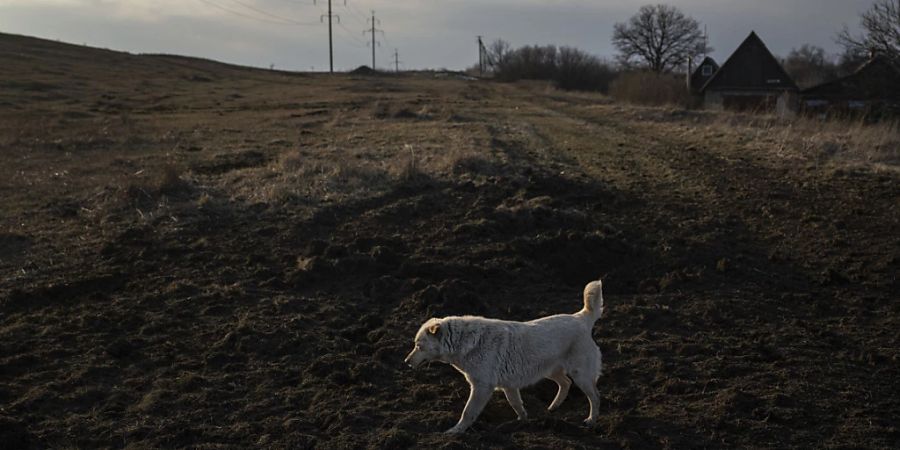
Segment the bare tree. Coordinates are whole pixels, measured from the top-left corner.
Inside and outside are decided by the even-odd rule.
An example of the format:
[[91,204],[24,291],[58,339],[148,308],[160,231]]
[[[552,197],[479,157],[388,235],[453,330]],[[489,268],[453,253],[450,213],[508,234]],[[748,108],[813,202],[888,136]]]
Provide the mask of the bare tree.
[[870,9],[861,15],[861,25],[863,29],[863,35],[859,36],[852,35],[846,26],[837,37],[837,42],[844,46],[847,52],[851,54],[862,55],[872,51],[882,54],[896,61],[900,61],[900,0],[878,0]]
[[869,58],[868,52],[864,53],[848,49],[845,49],[845,51],[838,55],[836,63],[837,76],[843,76],[850,75],[860,68]]
[[489,45],[488,50],[489,58],[496,71],[498,67],[503,67],[506,63],[512,46],[506,41],[502,39],[497,39]]
[[838,71],[836,64],[827,56],[825,50],[820,47],[805,44],[799,48],[792,49],[784,63],[784,67],[791,77],[800,87],[805,88],[833,79],[837,77]]
[[626,67],[634,64],[634,59],[654,72],[661,73],[668,72],[685,64],[688,58],[693,58],[711,50],[706,45],[705,39],[696,20],[683,14],[679,9],[668,5],[660,4],[656,5],[645,5],[626,23],[617,23],[614,27],[613,43],[619,52],[619,61]]

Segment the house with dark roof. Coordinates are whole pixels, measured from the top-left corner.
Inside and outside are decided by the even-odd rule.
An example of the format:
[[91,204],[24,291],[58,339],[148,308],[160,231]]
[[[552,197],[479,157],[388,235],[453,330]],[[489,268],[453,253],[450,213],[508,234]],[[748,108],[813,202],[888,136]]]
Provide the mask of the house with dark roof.
[[699,94],[700,90],[719,68],[719,66],[713,58],[706,56],[693,72],[689,66],[687,77],[687,85],[691,94]]
[[890,115],[900,115],[900,70],[894,63],[884,56],[874,55],[852,74],[807,89],[801,92],[801,107],[807,113],[826,115],[830,114],[851,115],[857,114],[877,116]]
[[735,51],[707,81],[700,90],[706,108],[764,112],[773,112],[781,115],[790,114],[796,109],[797,95],[799,90],[796,84],[754,31],[752,32]]

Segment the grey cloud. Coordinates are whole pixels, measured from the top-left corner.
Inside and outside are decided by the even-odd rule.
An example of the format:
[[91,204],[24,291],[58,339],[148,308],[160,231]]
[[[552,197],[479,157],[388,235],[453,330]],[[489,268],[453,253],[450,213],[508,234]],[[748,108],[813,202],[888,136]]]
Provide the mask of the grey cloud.
[[[335,1],[335,12],[341,16],[341,24],[335,26],[335,68],[346,69],[370,63],[370,51],[361,32],[369,10],[375,8],[387,36],[378,52],[379,66],[386,66],[394,47],[400,48],[401,58],[410,67],[463,68],[476,62],[475,35],[483,35],[487,41],[502,37],[515,45],[550,44],[577,46],[605,58],[615,54],[610,42],[613,23],[627,20],[645,1],[568,1],[456,0],[364,1],[350,0],[347,8]],[[115,17],[106,11],[110,3],[93,0],[78,7],[27,5],[0,6],[0,30],[129,51],[178,53],[264,67],[272,63],[281,68],[303,70],[328,68],[326,26],[283,26],[263,23],[219,12],[197,0],[184,0],[195,4],[186,10],[206,12],[202,17],[173,13],[147,19]],[[845,24],[856,27],[858,14],[871,6],[871,0],[813,0],[715,1],[683,0],[669,2],[707,25],[715,59],[723,60],[751,30],[756,30],[775,54],[785,55],[790,49],[808,43],[824,47],[832,53],[839,50],[832,38]],[[293,0],[240,0],[277,15],[306,22],[318,20],[326,0],[320,0],[318,5],[301,5]],[[250,15],[258,15],[227,0],[209,0]]]

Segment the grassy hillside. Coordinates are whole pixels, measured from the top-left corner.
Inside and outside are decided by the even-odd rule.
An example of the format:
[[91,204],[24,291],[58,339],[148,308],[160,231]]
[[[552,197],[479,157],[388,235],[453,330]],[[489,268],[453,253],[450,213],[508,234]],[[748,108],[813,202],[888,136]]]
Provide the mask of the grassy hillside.
[[[896,128],[851,127],[831,130],[755,117],[618,105],[601,96],[559,92],[539,83],[500,84],[439,74],[373,76],[293,74],[245,68],[174,56],[140,56],[0,34],[0,339],[0,441],[23,447],[121,447],[290,448],[515,446],[560,448],[825,447],[895,447],[900,439],[895,419],[900,413],[900,310],[897,306],[900,217]],[[521,423],[498,394],[468,434],[452,438],[439,433],[454,424],[466,400],[466,383],[452,368],[436,363],[414,372],[401,363],[419,323],[431,316],[468,313],[519,320],[578,310],[582,285],[602,275],[608,309],[594,331],[605,358],[600,424],[593,430],[578,427],[589,408],[576,390],[554,414],[544,411],[557,390],[548,380],[522,392],[531,419]],[[871,141],[851,140],[871,131]]]

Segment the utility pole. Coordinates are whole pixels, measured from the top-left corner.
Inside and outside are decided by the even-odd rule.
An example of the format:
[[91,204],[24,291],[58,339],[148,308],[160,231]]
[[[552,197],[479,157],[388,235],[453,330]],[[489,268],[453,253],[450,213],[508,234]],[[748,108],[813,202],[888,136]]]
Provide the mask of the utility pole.
[[479,55],[479,74],[483,76],[484,70],[484,54],[483,49],[484,47],[482,41],[482,36],[478,35],[477,38],[478,47]]
[[399,50],[395,49],[394,58],[395,56],[395,72],[399,72],[399,64],[400,64],[398,51]]
[[[339,24],[340,22],[340,16],[332,13],[332,0],[328,0],[328,5],[327,14],[321,16],[320,21],[324,22],[324,18],[327,17],[328,19],[328,29],[329,51],[330,73],[334,73],[333,60],[333,43],[332,22],[332,18],[336,18]],[[344,0],[344,4],[346,7],[346,0]],[[316,4],[316,0],[314,0],[314,4]]]
[[376,44],[380,46],[380,42],[375,41],[375,35],[376,31],[379,32],[384,33],[384,31],[376,28],[376,21],[380,26],[381,22],[375,18],[375,12],[373,9],[371,19],[369,19],[371,22],[371,28],[363,31],[363,35],[364,33],[371,32],[372,61],[372,69],[376,71],[376,52],[375,50]]
[[708,56],[708,48],[709,40],[708,35],[707,26],[708,25],[704,24],[704,50],[703,48],[704,53],[704,57]]

